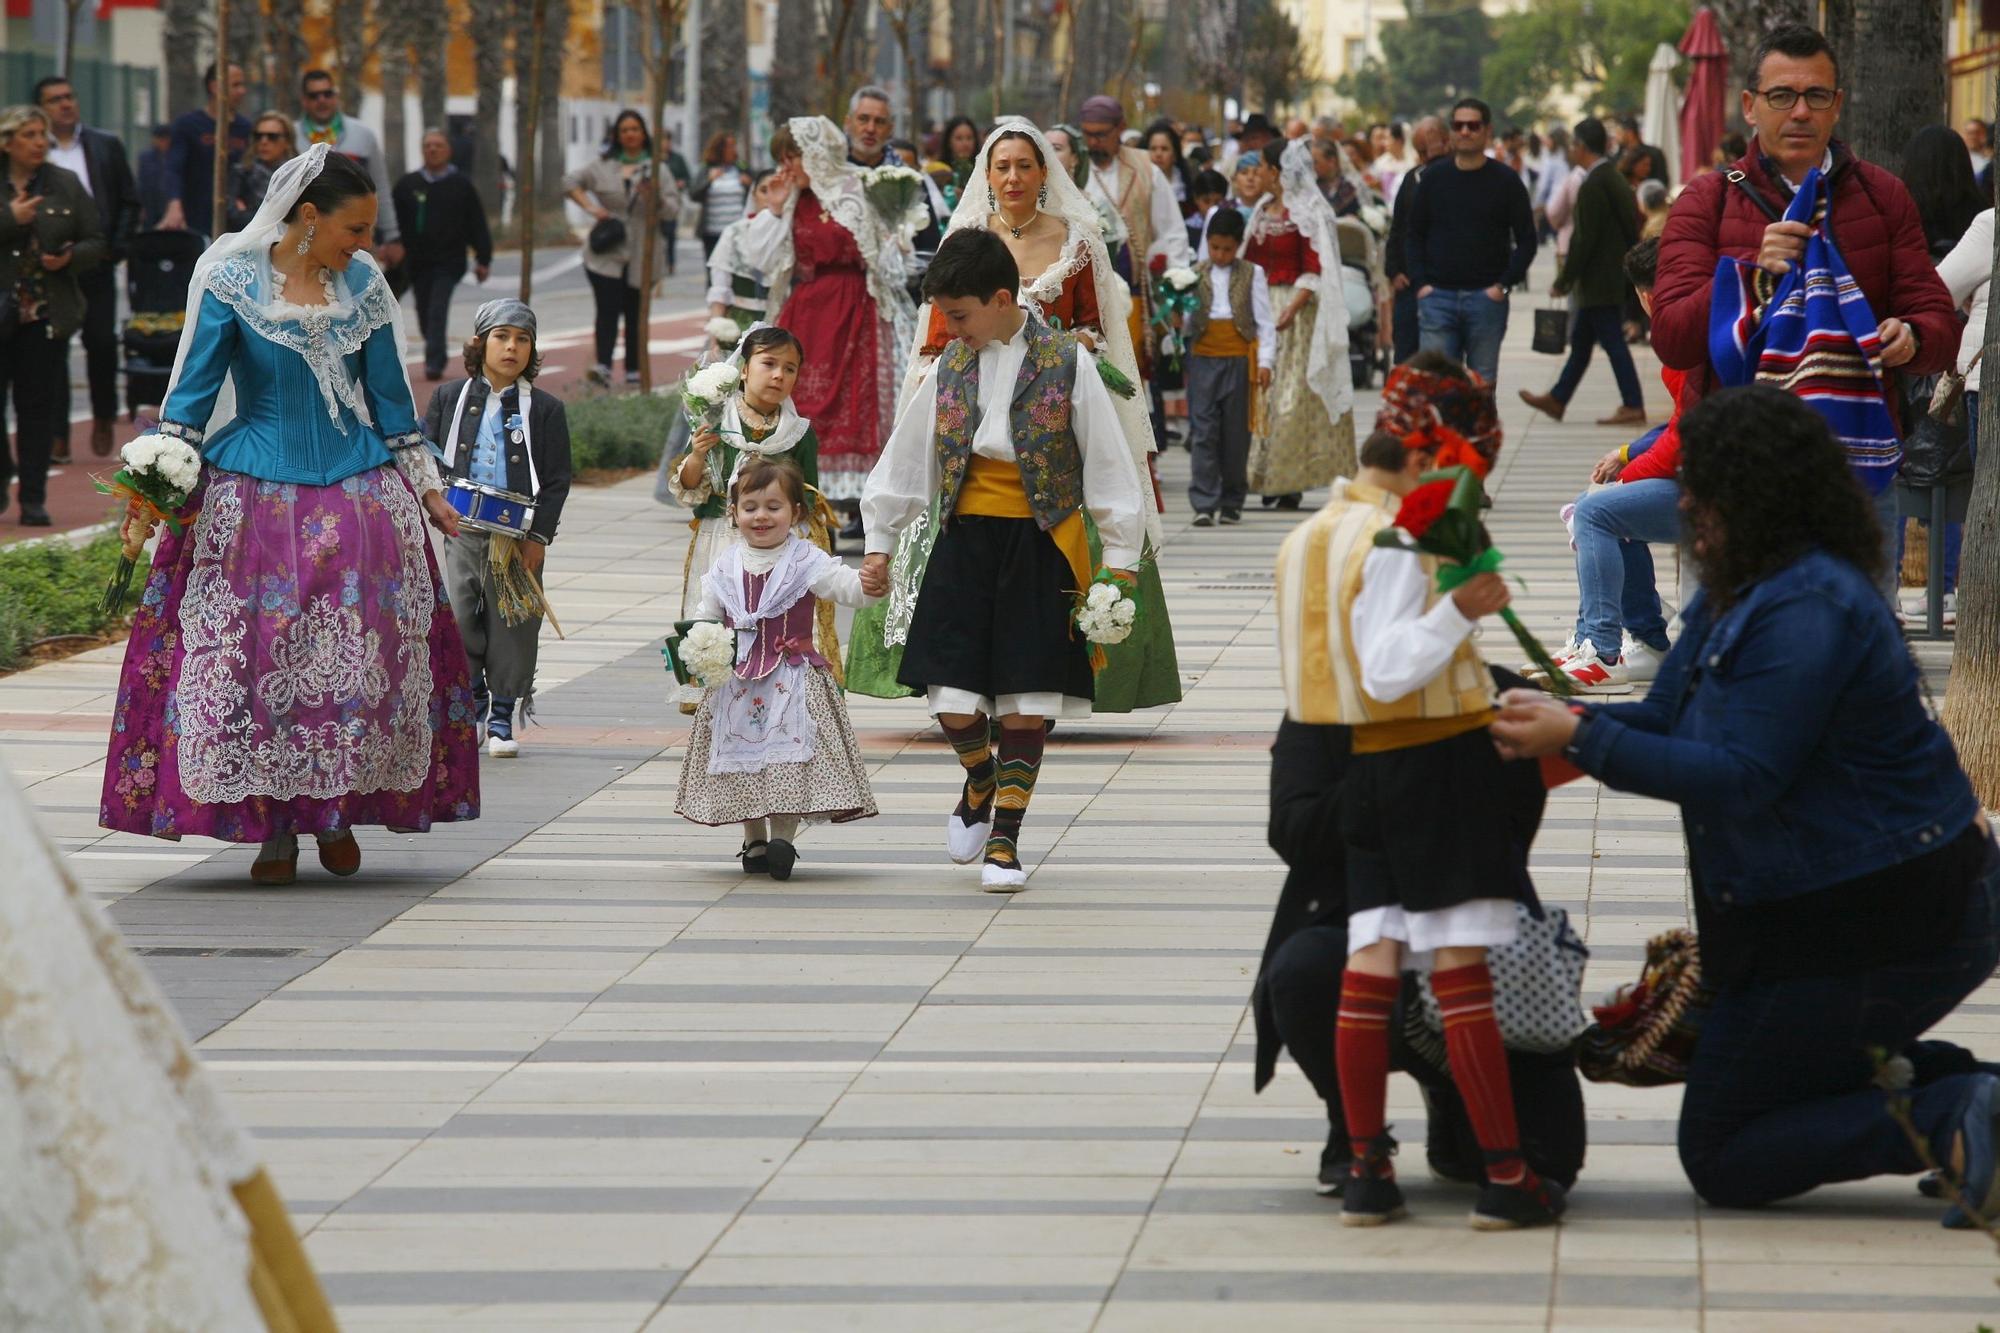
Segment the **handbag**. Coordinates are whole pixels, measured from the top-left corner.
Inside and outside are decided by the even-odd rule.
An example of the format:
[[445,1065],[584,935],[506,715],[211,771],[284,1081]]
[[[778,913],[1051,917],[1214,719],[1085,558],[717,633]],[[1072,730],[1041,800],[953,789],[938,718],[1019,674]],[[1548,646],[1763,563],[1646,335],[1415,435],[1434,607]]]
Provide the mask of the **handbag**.
[[1912,413],[1922,404],[1922,415],[1915,416],[1904,442],[1904,458],[1899,480],[1913,489],[1933,489],[1972,475],[1973,461],[1969,446],[1973,427],[1966,417],[1963,398],[1966,376],[1983,356],[1983,346],[1968,365],[1966,375],[1950,370],[1934,375],[1928,393],[1923,392],[1924,380],[1914,381],[1905,403]]
[[1566,352],[1569,339],[1570,311],[1564,307],[1552,306],[1535,309],[1533,313],[1533,327],[1532,350],[1540,354],[1561,355]]
[[[1567,1050],[1588,1025],[1579,997],[1589,951],[1573,929],[1565,909],[1545,908],[1539,916],[1527,904],[1516,902],[1517,927],[1513,941],[1488,949],[1486,963],[1492,978],[1495,1016],[1504,1046],[1510,1049],[1552,1055]],[[1417,993],[1424,1023],[1434,1031],[1443,1032],[1443,1019],[1427,974],[1418,979]]]
[[588,235],[587,244],[592,253],[601,255],[616,250],[625,244],[627,233],[625,223],[616,217],[607,217],[594,225]]
[[1620,988],[1593,1010],[1596,1021],[1583,1033],[1578,1052],[1578,1068],[1587,1080],[1639,1087],[1660,1086],[1684,1081],[1712,995],[1703,985],[1697,937],[1692,931],[1675,928],[1648,941],[1644,966],[1639,981]]

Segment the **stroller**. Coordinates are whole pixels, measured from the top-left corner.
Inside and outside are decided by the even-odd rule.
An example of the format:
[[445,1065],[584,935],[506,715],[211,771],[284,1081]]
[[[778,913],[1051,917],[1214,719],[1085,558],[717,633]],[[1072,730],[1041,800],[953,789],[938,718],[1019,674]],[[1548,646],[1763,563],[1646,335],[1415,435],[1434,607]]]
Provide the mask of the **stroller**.
[[134,416],[143,405],[157,407],[163,403],[184,324],[187,296],[195,265],[206,246],[206,237],[189,231],[148,230],[135,235],[130,243],[127,270],[127,292],[130,314],[122,335],[125,358],[127,411]]
[[1379,273],[1379,260],[1374,233],[1358,218],[1343,217],[1336,220],[1341,267],[1341,289],[1348,316],[1350,365],[1353,383],[1358,389],[1371,386],[1376,370],[1385,368],[1375,281]]

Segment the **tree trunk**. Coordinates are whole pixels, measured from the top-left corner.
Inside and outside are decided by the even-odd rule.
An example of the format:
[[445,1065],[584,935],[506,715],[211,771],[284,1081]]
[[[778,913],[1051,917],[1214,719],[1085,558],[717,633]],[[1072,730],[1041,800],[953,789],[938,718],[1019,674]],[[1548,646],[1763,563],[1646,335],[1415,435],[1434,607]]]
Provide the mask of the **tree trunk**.
[[819,43],[818,12],[813,0],[779,0],[770,83],[770,114],[774,128],[794,117],[811,114],[818,110],[816,56]]
[[161,119],[169,119],[202,105],[205,96],[201,75],[203,64],[202,50],[208,27],[207,5],[202,0],[163,0],[163,51],[166,69],[166,115]]
[[496,231],[503,226],[499,135],[502,95],[508,61],[506,37],[510,0],[470,0],[469,17],[474,50],[476,146],[471,176]]
[[[1748,66],[1748,61],[1763,32],[1779,22],[1798,22],[1817,26],[1818,0],[1705,0],[1715,15],[1729,53],[1734,88],[1750,86],[1754,72]],[[1855,86],[1852,77],[1843,69],[1843,83],[1851,90]],[[1731,117],[1736,115],[1732,104]]]
[[1916,130],[1945,120],[1947,89],[1942,25],[1932,9],[1902,0],[1853,0],[1853,68],[1843,70],[1843,82],[1849,91],[1841,119],[1843,131],[1859,158],[1899,173],[1903,148]]
[[411,13],[410,32],[415,58],[413,68],[417,83],[424,130],[445,129],[447,120],[446,100],[447,94],[446,49],[453,35],[444,0],[407,0]]
[[532,281],[539,199],[538,154],[535,137],[541,100],[544,94],[542,64],[539,58],[539,45],[532,35],[540,33],[546,23],[549,0],[526,0],[530,24],[516,31],[523,35],[516,45],[516,76],[520,94],[517,98],[517,141],[519,148],[518,192],[516,209],[520,248],[519,300],[532,302]]
[[334,39],[339,61],[337,84],[343,113],[348,116],[358,115],[361,105],[364,71],[368,53],[367,32],[370,5],[368,0],[338,0],[332,6]]
[[[393,38],[400,33],[385,33],[378,47],[378,70],[384,105],[380,130],[386,172],[392,184],[407,172],[407,120],[406,97],[410,60],[408,48]],[[392,26],[385,21],[385,28]]]
[[303,0],[271,0],[266,25],[267,57],[274,103],[283,107],[290,106],[296,96],[306,57]]
[[744,141],[748,119],[748,64],[746,18],[746,0],[706,0],[703,9],[701,67],[699,73],[702,91],[701,116],[697,142],[689,147],[702,149],[713,135],[727,131],[738,138],[739,155],[747,162],[750,157],[750,145]]
[[[2000,809],[2000,710],[1993,701],[2000,698],[2000,448],[1989,447],[1978,453],[1959,566],[1957,631],[1942,718],[1983,808]],[[2000,381],[1989,391],[1981,391],[1977,438],[1988,441],[2000,440]],[[2000,301],[1989,301],[1984,337],[1985,359],[2000,362]],[[1995,233],[1994,271],[2000,271],[2000,232]],[[1931,533],[1931,540],[1942,540],[1942,534]]]
[[998,120],[1004,110],[1004,87],[1009,59],[1005,39],[1005,7],[1014,0],[991,0],[990,11],[992,46],[993,55],[990,73],[991,85],[991,103],[986,121],[990,124]]
[[[638,335],[642,350],[639,368],[641,393],[652,393],[652,357],[650,351],[650,319],[660,247],[659,193],[654,183],[665,179],[664,135],[655,132],[647,182],[644,234],[641,245]],[[644,38],[647,48],[649,123],[658,128],[663,118],[667,92],[672,76],[677,43],[685,18],[686,0],[655,0],[652,17],[656,26]]]
[[573,0],[548,0],[540,54],[543,72],[543,89],[541,103],[540,150],[539,224],[546,234],[565,238],[569,234],[563,210],[561,180],[566,171],[561,123],[562,80]]

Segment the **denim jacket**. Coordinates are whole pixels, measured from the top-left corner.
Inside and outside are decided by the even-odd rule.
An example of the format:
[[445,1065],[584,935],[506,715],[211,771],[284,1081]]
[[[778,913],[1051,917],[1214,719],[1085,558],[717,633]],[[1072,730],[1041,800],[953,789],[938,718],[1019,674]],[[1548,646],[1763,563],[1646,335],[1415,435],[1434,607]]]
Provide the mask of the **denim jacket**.
[[1568,752],[1578,766],[1615,788],[1680,804],[1697,884],[1721,904],[1757,905],[1788,899],[1920,856],[1958,835],[1980,812],[1947,733],[1929,714],[1920,695],[1916,669],[1887,604],[1858,568],[1815,550],[1751,587],[1737,604],[1718,615],[1702,593],[1684,611],[1684,629],[1644,701],[1600,707],[1588,714]]

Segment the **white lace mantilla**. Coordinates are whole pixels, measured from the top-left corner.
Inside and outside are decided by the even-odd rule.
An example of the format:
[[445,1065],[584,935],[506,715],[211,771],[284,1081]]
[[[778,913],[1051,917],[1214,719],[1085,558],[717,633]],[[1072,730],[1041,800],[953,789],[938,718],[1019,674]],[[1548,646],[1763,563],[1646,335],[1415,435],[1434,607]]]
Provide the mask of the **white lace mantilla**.
[[[364,630],[359,611],[317,596],[269,648],[273,668],[245,686],[249,660],[243,646],[253,613],[232,586],[224,561],[241,536],[252,478],[216,472],[193,530],[194,558],[179,614],[185,656],[178,694],[181,781],[189,798],[205,804],[231,804],[256,795],[281,800],[412,790],[422,783],[430,762],[429,698],[432,686],[428,640],[437,595],[428,570],[421,509],[409,491],[390,482],[379,493],[397,531],[402,589],[394,604],[400,684],[394,684],[378,633]],[[396,691],[387,732],[371,725],[351,729],[332,719],[314,727],[271,724],[296,705],[323,707],[331,701],[377,708],[393,687]]]
[[329,304],[307,305],[283,300],[283,282],[267,259],[253,252],[237,253],[216,266],[209,280],[209,290],[234,310],[244,323],[263,338],[294,351],[308,363],[319,385],[331,420],[345,433],[339,410],[344,405],[365,425],[374,425],[363,394],[347,370],[344,358],[361,350],[374,330],[395,321],[397,304],[385,281],[372,280],[373,269],[363,265],[359,271],[372,278],[357,296],[329,280]]

